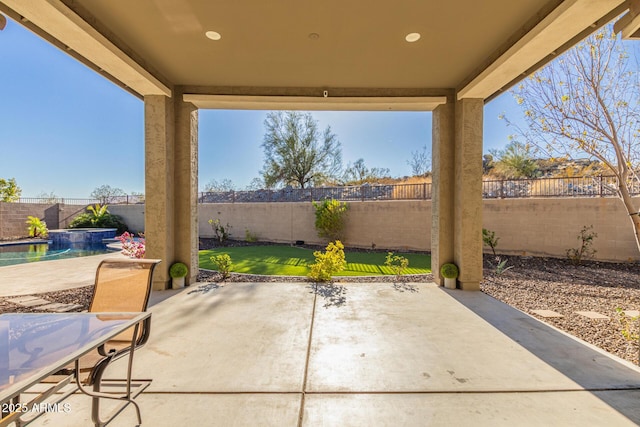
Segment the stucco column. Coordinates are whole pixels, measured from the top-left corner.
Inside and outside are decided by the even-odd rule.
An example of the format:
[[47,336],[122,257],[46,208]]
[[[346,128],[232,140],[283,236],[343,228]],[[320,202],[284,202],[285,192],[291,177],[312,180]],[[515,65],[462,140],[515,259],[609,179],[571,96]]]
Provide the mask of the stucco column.
[[153,95],[144,97],[145,109],[145,221],[146,257],[161,259],[162,263],[155,269],[153,289],[158,290],[168,289],[170,281],[168,270],[170,264],[174,259],[174,214],[173,210],[174,202],[174,157],[175,125],[174,104],[170,98],[160,95]]
[[176,123],[174,180],[175,190],[174,204],[175,220],[174,236],[175,246],[175,260],[185,263],[190,271],[186,280],[187,284],[195,282],[198,274],[198,206],[197,202],[198,174],[198,110],[193,104],[182,102],[182,94],[175,94],[175,103]]
[[153,290],[167,289],[170,285],[168,270],[173,262],[180,261],[186,264],[189,269],[188,283],[193,282],[198,273],[197,262],[198,240],[197,229],[197,109],[191,104],[182,102],[182,95],[174,93],[174,99],[159,95],[145,96],[145,216],[146,258],[161,258],[162,264],[155,270]]
[[451,101],[437,107],[432,114],[432,209],[431,260],[434,279],[438,284],[443,285],[443,280],[440,276],[439,270],[441,265],[450,262],[454,262],[454,215],[453,210],[455,185],[454,181],[455,155],[454,147],[455,143],[455,106]]
[[463,99],[457,101],[455,107],[455,169],[454,216],[454,259],[460,270],[458,281],[460,287],[465,290],[479,290],[482,277],[482,156],[483,134],[483,115],[484,101],[480,99]]

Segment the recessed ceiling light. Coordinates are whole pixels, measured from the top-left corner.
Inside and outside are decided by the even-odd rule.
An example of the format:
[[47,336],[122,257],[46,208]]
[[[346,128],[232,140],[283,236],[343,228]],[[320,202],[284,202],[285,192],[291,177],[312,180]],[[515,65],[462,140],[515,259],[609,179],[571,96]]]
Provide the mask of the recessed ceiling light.
[[206,37],[212,40],[220,40],[221,38],[221,34],[215,31],[207,31],[205,34]]
[[410,33],[406,35],[405,40],[408,42],[415,42],[419,40],[421,36],[419,33]]

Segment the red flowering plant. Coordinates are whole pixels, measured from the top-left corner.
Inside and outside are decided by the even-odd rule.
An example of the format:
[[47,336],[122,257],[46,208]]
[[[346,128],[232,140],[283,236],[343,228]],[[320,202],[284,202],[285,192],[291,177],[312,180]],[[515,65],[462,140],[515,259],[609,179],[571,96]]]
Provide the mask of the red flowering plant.
[[128,232],[123,232],[125,233],[115,238],[122,243],[122,253],[126,256],[139,259],[144,258],[145,254],[145,244],[144,233],[139,233],[137,238],[132,234]]

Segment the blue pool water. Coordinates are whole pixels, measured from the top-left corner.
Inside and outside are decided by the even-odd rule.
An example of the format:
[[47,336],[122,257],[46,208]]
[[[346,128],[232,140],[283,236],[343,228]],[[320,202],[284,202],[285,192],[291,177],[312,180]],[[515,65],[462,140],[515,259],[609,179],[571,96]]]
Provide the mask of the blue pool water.
[[104,243],[87,243],[82,242],[78,243],[30,243],[10,244],[0,245],[0,267],[4,266],[34,262],[71,258],[102,254],[111,252]]

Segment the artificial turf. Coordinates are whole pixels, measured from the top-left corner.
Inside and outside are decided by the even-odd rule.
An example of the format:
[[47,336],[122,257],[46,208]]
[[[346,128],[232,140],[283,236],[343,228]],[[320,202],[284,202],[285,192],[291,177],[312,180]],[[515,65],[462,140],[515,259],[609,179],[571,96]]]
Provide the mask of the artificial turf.
[[[255,246],[227,247],[199,251],[199,266],[204,269],[217,270],[216,266],[209,258],[214,255],[228,254],[231,258],[233,264],[231,272],[268,275],[305,276],[310,272],[308,265],[313,264],[315,260],[312,250],[304,248],[281,245],[257,245]],[[345,254],[347,264],[346,268],[335,276],[362,276],[394,274],[385,264],[386,252],[353,252],[346,249]],[[394,252],[394,254],[406,257],[409,261],[409,267],[403,272],[407,274],[425,274],[431,272],[430,267],[431,260],[429,255],[423,254]]]

